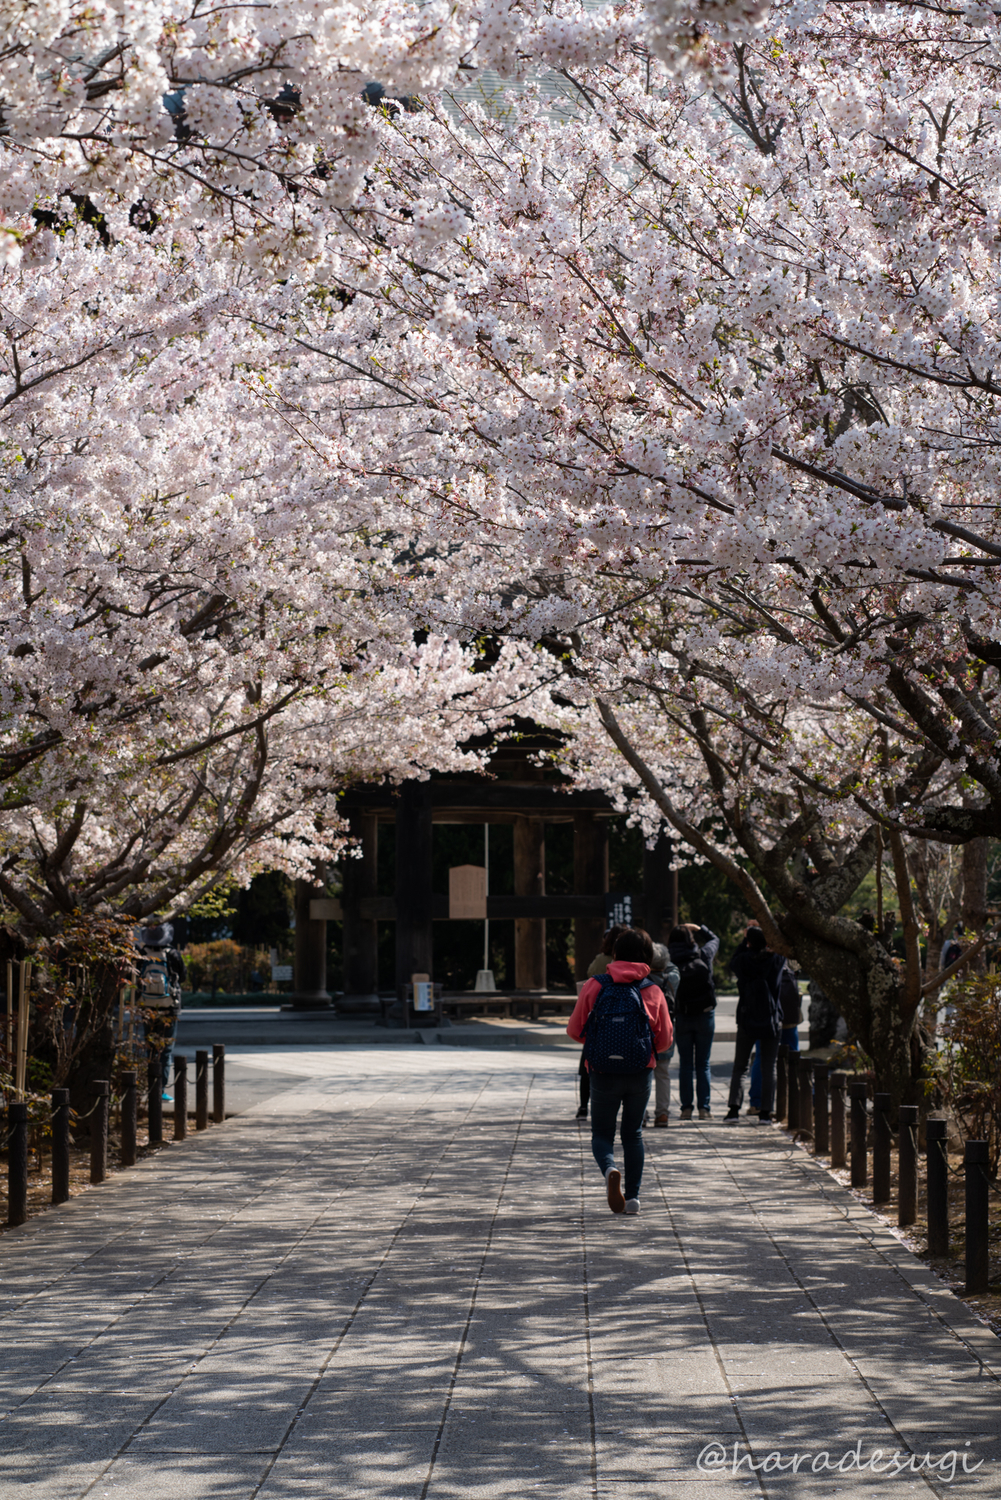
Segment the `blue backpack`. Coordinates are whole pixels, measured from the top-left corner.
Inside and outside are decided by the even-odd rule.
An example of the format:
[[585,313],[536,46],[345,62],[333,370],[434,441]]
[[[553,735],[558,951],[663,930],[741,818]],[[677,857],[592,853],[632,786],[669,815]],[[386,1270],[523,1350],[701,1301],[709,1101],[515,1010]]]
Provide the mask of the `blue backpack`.
[[616,984],[607,974],[599,977],[601,989],[584,1028],[584,1055],[591,1073],[635,1073],[647,1069],[655,1052],[653,1031],[640,991],[653,983],[647,978],[639,984]]

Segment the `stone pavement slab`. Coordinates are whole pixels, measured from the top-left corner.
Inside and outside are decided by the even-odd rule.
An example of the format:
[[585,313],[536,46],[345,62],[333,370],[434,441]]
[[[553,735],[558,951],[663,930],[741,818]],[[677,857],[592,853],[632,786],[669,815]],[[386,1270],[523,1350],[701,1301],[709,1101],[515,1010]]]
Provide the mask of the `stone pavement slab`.
[[610,1215],[585,1129],[574,1122],[574,1056],[524,1051],[328,1047],[234,1057],[233,1065],[273,1076],[273,1091],[244,1113],[6,1235],[0,1243],[0,1500],[509,1500],[708,1500],[745,1494],[774,1497],[992,1495],[1001,1492],[1001,1350],[996,1339],[874,1217],[776,1129],[715,1122],[651,1130],[640,1217]]

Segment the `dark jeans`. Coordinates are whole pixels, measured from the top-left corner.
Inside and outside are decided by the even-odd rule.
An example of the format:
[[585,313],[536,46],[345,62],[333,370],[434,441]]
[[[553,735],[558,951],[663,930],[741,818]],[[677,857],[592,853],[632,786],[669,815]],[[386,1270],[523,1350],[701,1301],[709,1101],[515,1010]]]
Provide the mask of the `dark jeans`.
[[590,1098],[590,1075],[585,1065],[584,1056],[582,1050],[579,1066],[579,1093],[580,1108],[587,1109]]
[[648,1068],[643,1074],[592,1074],[590,1103],[592,1130],[592,1151],[603,1176],[614,1164],[614,1144],[617,1117],[621,1106],[622,1114],[620,1132],[623,1159],[624,1195],[626,1199],[638,1198],[644,1162],[644,1146],[642,1133],[643,1117],[650,1098],[653,1070]]
[[679,1100],[682,1109],[691,1109],[693,1105],[693,1092],[697,1097],[698,1109],[709,1109],[711,1104],[711,1086],[710,1057],[715,1027],[715,1011],[711,1010],[692,1017],[678,1016],[675,1027],[675,1038],[679,1060]]
[[738,1027],[734,1061],[729,1094],[728,1106],[730,1110],[739,1109],[743,1101],[743,1079],[756,1044],[758,1045],[761,1062],[761,1093],[760,1112],[771,1114],[774,1106],[775,1080],[779,1041],[779,1036],[756,1037],[749,1032]]
[[[753,1062],[750,1077],[750,1090],[749,1101],[752,1108],[761,1109],[761,1076],[760,1047],[756,1044]],[[786,1044],[790,1051],[800,1052],[798,1025],[783,1029],[779,1038],[779,1045]]]

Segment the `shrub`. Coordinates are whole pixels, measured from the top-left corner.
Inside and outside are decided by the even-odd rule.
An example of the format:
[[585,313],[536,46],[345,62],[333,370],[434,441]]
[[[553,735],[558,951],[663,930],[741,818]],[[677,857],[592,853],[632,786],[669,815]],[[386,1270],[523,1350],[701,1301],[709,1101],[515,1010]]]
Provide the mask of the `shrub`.
[[936,1061],[934,1079],[965,1138],[987,1141],[989,1151],[989,1175],[996,1178],[1001,1157],[1001,974],[994,972],[979,976],[973,976],[955,985],[950,995],[949,1011],[941,1029],[943,1046]]
[[185,987],[192,991],[244,993],[249,989],[251,971],[256,969],[267,984],[270,976],[270,958],[267,950],[246,947],[230,939],[217,939],[209,942],[190,944],[184,953],[187,975]]

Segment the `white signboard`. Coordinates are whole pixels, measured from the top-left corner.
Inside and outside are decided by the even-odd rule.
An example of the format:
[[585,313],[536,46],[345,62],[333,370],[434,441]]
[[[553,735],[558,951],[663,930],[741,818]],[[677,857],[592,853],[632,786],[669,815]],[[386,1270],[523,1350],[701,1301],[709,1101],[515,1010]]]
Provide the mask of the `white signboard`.
[[291,981],[293,978],[293,965],[282,965],[272,964],[271,973],[272,982]]
[[486,920],[486,885],[487,872],[484,866],[463,865],[449,869],[449,919],[454,920]]

